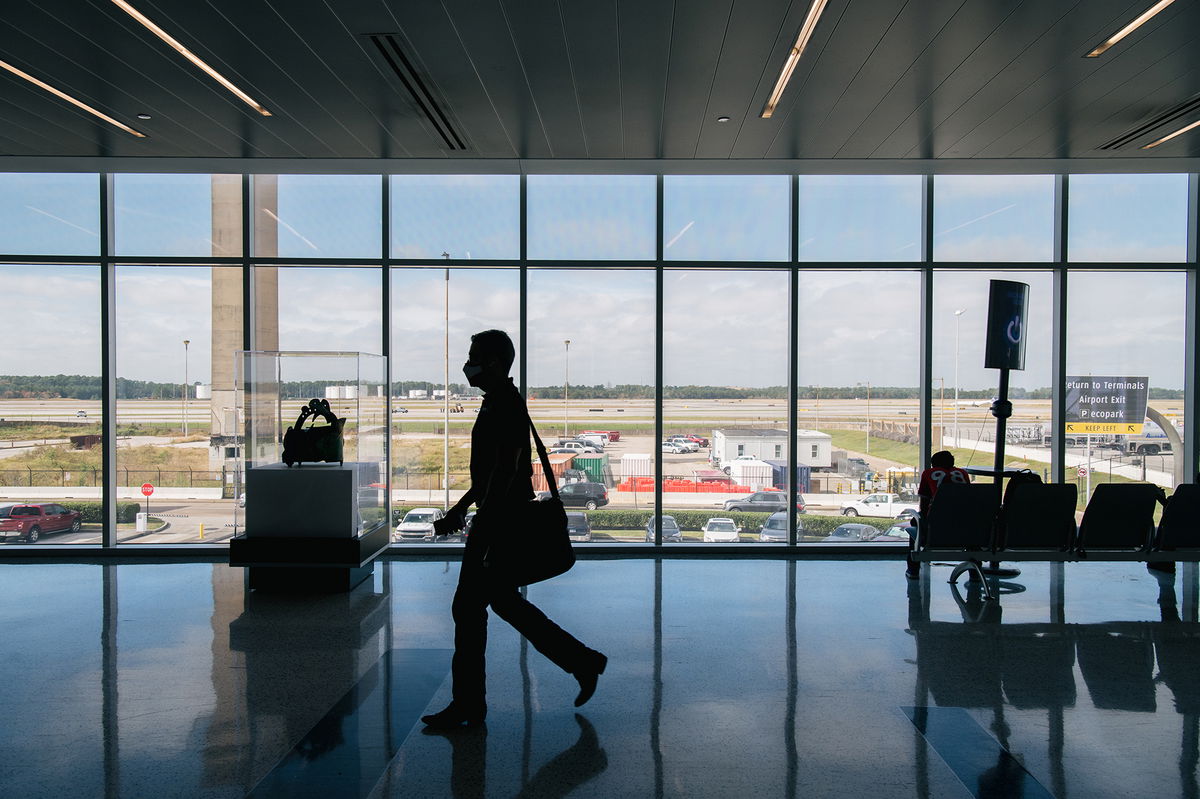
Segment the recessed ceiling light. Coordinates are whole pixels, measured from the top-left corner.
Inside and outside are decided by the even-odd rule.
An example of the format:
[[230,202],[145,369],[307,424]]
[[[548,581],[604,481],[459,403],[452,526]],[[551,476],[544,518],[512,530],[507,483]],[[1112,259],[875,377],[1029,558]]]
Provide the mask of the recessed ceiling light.
[[1169,134],[1141,147],[1141,149],[1150,149],[1166,142],[1184,133],[1200,127],[1200,120],[1197,120]]
[[718,116],[716,120],[719,123],[726,123],[730,121],[730,116]]
[[796,41],[790,51],[772,92],[760,115],[764,120],[771,117],[805,48],[810,40],[816,25],[826,5],[829,0],[813,0]]
[[1175,1],[1173,0],[1160,0],[1153,5],[1129,23],[1084,56],[1090,58],[1098,57]]
[[264,116],[272,116],[268,110],[197,56],[169,34],[124,0],[112,0],[116,5],[153,33],[213,79]]
[[19,77],[89,113],[139,138],[145,138],[146,135],[122,123],[87,104],[73,97],[8,63],[0,60],[0,67]]
[[150,114],[142,113],[138,113],[136,118],[143,120],[149,120],[152,118]]

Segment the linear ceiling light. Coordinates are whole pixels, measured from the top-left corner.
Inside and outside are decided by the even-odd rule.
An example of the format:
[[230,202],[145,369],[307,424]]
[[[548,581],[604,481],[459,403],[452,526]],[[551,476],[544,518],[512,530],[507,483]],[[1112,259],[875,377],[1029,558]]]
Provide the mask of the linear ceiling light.
[[1150,149],[1177,137],[1200,126],[1200,120],[1197,120],[1169,134],[1141,147],[1140,149]]
[[115,4],[213,79],[264,116],[271,116],[271,113],[260,104],[193,53],[169,34],[124,0],[112,0]]
[[1174,2],[1174,0],[1160,0],[1099,45],[1084,57],[1090,58],[1098,57]]
[[813,0],[795,43],[791,49],[769,98],[760,115],[764,120],[771,117],[785,89],[800,58],[810,39],[828,0]]
[[71,96],[6,62],[0,60],[0,67],[23,79],[89,113],[139,138],[146,138],[146,135],[122,123],[91,106]]

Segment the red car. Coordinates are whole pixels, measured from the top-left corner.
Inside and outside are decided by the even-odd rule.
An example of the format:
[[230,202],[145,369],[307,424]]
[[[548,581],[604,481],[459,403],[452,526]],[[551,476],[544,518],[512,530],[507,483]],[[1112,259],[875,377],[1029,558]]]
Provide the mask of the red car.
[[709,439],[695,434],[687,434],[685,437],[694,442],[701,447],[708,447],[710,444]]
[[81,525],[81,513],[53,503],[20,504],[7,507],[7,516],[0,516],[0,537],[5,540],[14,539],[34,543],[45,533],[68,531],[79,532]]

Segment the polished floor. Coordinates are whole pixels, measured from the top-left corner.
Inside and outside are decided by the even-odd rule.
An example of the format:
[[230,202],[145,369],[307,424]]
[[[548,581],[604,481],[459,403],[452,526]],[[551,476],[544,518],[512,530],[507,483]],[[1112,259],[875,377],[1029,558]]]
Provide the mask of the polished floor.
[[1200,738],[1200,646],[1196,569],[1181,566],[1178,578],[1159,578],[1138,564],[1026,565],[1023,575],[1003,583],[998,603],[946,585],[949,567],[934,565],[920,582],[909,583],[897,561],[582,560],[570,574],[530,589],[529,596],[562,625],[611,657],[595,698],[578,712],[572,705],[576,685],[493,617],[489,650],[489,713],[485,727],[443,735],[423,732],[418,716],[447,702],[452,629],[449,610],[457,563],[390,561],[350,595],[311,597],[247,594],[241,570],[215,563],[94,565],[25,563],[0,565],[0,796],[7,797],[930,797],[1197,797]]

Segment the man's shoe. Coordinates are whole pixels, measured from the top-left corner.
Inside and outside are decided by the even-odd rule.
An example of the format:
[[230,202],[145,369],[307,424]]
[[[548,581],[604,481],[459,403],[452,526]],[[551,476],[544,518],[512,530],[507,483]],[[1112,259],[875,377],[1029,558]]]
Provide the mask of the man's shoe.
[[452,703],[440,712],[420,717],[421,721],[429,727],[436,729],[450,729],[461,726],[471,727],[482,723],[486,717],[487,709],[485,705],[472,708]]
[[580,690],[573,704],[578,707],[586,703],[592,696],[596,689],[599,675],[604,672],[607,664],[607,657],[600,653],[596,653],[598,657],[592,666],[584,670],[577,671],[574,674],[580,686]]

